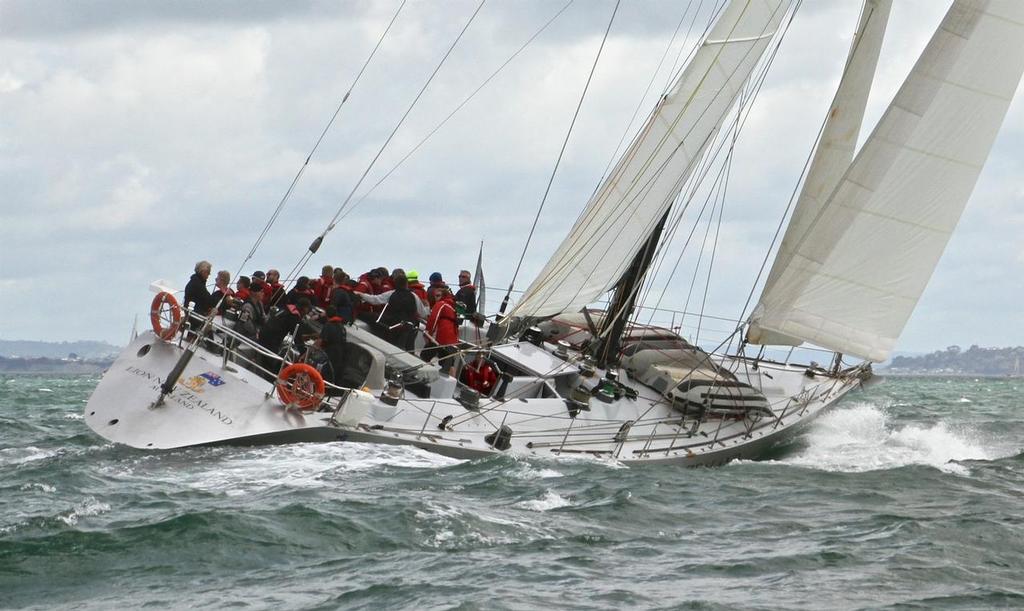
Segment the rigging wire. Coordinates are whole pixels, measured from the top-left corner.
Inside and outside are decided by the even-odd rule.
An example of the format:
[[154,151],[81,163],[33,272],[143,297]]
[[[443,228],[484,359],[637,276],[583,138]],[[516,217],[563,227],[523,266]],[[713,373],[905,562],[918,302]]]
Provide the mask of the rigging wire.
[[530,230],[501,308],[503,312],[519,272],[546,201],[579,114],[610,31],[621,2],[621,0],[617,0],[613,10],[578,103],[565,137]]
[[326,227],[314,241],[289,273],[288,282],[293,281],[297,272],[303,267],[317,250],[328,233],[334,229],[342,214],[365,179],[425,92],[475,19],[487,1],[481,0],[472,14],[419,91],[413,100],[364,171]]
[[355,87],[358,83],[403,9],[408,0],[402,0],[387,26],[378,39],[375,45],[345,93],[330,119],[327,123],[279,202],[267,223],[257,238],[249,252],[239,266],[236,276],[240,274],[245,265],[250,261],[263,242],[282,211],[309,164],[312,158],[340,113],[343,107],[350,97]]
[[361,204],[386,180],[415,153],[438,131],[479,93],[483,89],[506,67],[560,16],[572,5],[575,0],[569,0],[561,8],[489,76],[413,147],[367,191],[361,195],[357,201],[340,217],[339,221],[343,220],[348,216]]
[[[802,0],[798,0],[794,7],[792,12],[783,29],[781,29],[782,33],[777,44],[773,46],[767,60],[757,76],[754,80],[754,84],[750,87],[750,92],[746,95],[747,101],[744,102],[746,109],[742,119],[737,118],[736,122],[730,130],[735,129],[737,134],[742,130],[750,116],[751,108],[753,100],[757,97],[766,79],[768,72],[776,57],[785,35],[789,28],[796,13],[802,4]],[[659,308],[662,301],[666,295],[667,289],[679,268],[683,256],[689,243],[689,237],[679,254],[664,288],[659,296],[658,300],[652,308],[652,312],[647,324],[650,324],[653,319],[654,313]],[[737,320],[742,326],[743,320],[742,314]],[[724,164],[716,181],[721,178],[721,174],[724,169]],[[700,222],[700,215],[695,222],[694,229],[696,229],[696,224]],[[683,311],[688,313],[688,308],[684,306]],[[720,149],[725,140],[719,145]],[[728,154],[731,155],[731,151],[732,145]],[[691,237],[694,230],[691,230]],[[763,273],[763,263],[761,273]],[[748,305],[750,298],[748,295]],[[806,164],[804,170],[806,173]],[[751,291],[753,294],[754,287]]]
[[708,295],[710,290],[710,285],[719,239],[724,211],[727,200],[727,193],[732,162],[732,151],[731,149],[726,161],[725,179],[722,182],[720,205],[718,207],[718,219],[713,243],[711,249],[711,256],[709,261],[706,279],[697,328],[693,343],[699,346],[700,333]]

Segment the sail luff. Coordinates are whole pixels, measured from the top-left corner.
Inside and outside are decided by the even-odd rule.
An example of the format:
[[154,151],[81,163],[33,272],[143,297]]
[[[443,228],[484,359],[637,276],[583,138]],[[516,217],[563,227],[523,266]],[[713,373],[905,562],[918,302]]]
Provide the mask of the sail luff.
[[644,244],[721,128],[727,114],[767,48],[792,0],[734,0],[725,8],[673,88],[659,102],[658,107],[596,194],[563,242],[509,316],[543,316],[581,308],[618,283],[638,251]]
[[769,304],[780,309],[793,293],[780,293],[778,282],[781,273],[789,264],[797,247],[803,240],[809,227],[853,160],[856,142],[859,135],[891,8],[891,0],[865,0],[839,85],[836,91],[793,213],[765,284],[747,336],[749,342],[779,345],[800,345],[801,339],[764,330],[758,322],[758,317]]
[[810,227],[777,281],[778,294],[787,298],[776,303],[766,301],[757,323],[760,327],[874,361],[886,360],[931,276],[972,191],[1024,70],[1024,3],[1013,0],[956,0],[870,137]]

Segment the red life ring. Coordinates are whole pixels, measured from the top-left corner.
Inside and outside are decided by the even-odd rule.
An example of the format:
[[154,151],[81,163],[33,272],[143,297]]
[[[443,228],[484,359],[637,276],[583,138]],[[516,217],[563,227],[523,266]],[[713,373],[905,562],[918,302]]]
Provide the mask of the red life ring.
[[[161,339],[167,341],[172,340],[181,325],[182,311],[175,297],[170,292],[162,291],[155,296],[151,304],[151,323],[154,333]],[[163,327],[163,321],[170,323],[167,327]],[[167,311],[163,307],[167,305]]]
[[319,406],[325,393],[325,383],[320,373],[313,366],[303,363],[295,363],[283,369],[279,374],[276,386],[278,397],[286,404],[292,404],[303,410],[312,410]]

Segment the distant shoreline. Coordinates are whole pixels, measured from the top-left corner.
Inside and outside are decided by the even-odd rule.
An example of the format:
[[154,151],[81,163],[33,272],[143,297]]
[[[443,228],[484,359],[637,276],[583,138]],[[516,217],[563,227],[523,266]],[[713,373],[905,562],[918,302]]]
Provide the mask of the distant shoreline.
[[28,358],[14,358],[0,357],[0,374],[27,375],[50,374],[100,374],[107,370],[114,360],[81,360],[57,359],[44,357]]
[[879,370],[874,373],[878,377],[924,378],[975,378],[998,379],[1019,379],[1024,380],[1024,375],[997,374],[989,373],[947,372],[892,372],[885,370]]

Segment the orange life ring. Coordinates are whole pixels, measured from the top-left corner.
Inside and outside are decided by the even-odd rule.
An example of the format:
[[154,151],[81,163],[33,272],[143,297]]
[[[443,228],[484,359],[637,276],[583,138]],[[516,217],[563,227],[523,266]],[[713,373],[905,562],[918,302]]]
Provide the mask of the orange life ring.
[[[182,311],[175,297],[170,292],[162,291],[155,296],[151,304],[151,323],[154,333],[161,339],[167,341],[171,340],[179,330],[181,323],[182,315]],[[165,304],[169,308],[167,322],[170,322],[169,327],[163,328],[164,316],[164,308]]]
[[286,404],[292,404],[303,410],[312,410],[319,406],[325,393],[325,383],[320,373],[313,366],[303,363],[295,363],[283,369],[279,374],[276,386],[278,397]]

